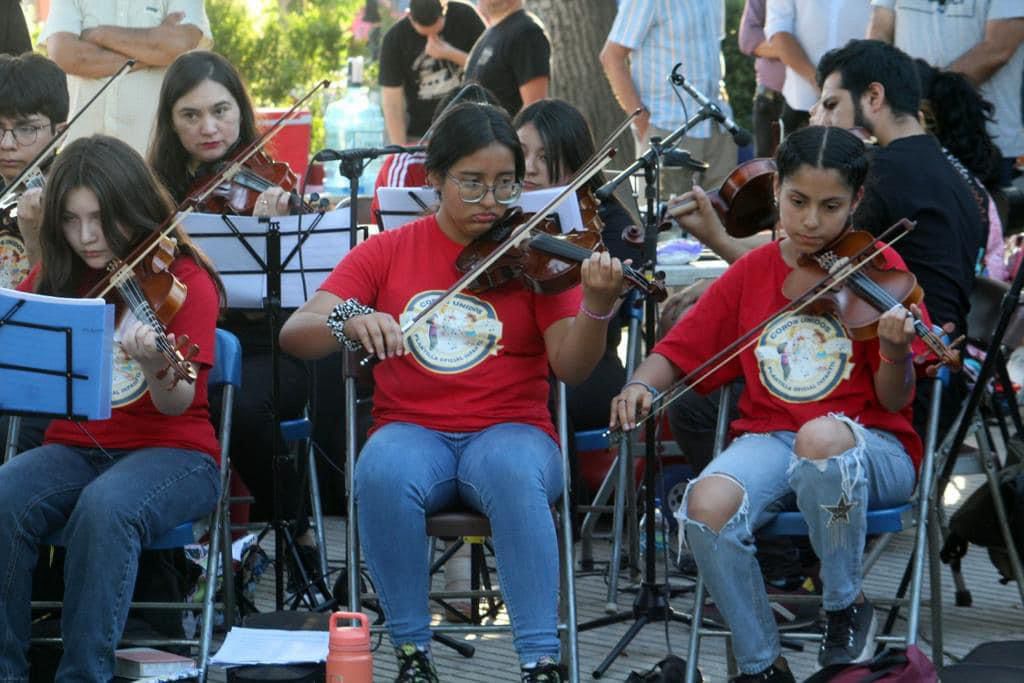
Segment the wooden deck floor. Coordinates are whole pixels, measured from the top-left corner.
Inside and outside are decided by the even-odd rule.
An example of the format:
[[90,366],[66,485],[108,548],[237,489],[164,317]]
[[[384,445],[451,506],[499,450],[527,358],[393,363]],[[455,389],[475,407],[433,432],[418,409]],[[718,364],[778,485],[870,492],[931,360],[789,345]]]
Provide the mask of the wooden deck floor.
[[[998,584],[998,575],[983,549],[972,548],[963,564],[967,584],[973,595],[973,607],[953,606],[953,584],[947,567],[942,567],[945,651],[947,658],[962,656],[978,643],[995,639],[1024,638],[1024,618],[1016,586]],[[467,659],[442,646],[435,645],[434,652],[442,681],[519,681],[518,665],[508,633],[471,636],[464,638],[476,646],[475,657]],[[623,681],[632,670],[646,670],[670,651],[685,658],[688,634],[688,625],[656,623],[646,626],[605,675],[605,680]],[[894,594],[910,552],[912,537],[907,533],[895,539],[886,549],[865,584],[870,596],[890,596]],[[628,627],[627,623],[580,633],[581,681],[593,680],[590,674]],[[604,575],[591,574],[577,577],[576,585],[580,622],[604,616],[607,590]],[[717,683],[728,680],[724,639],[711,638],[703,641],[699,665],[706,681]],[[344,519],[330,518],[325,523],[331,567],[341,566],[344,546]],[[804,652],[784,652],[799,681],[816,671],[814,644],[806,644]],[[392,681],[396,674],[396,668],[390,645],[385,635],[375,656],[375,680]],[[931,617],[926,586],[921,629],[921,648],[931,655]],[[270,573],[259,588],[258,605],[261,610],[273,609],[272,577]],[[981,482],[980,477],[957,477],[954,481],[966,494]],[[690,612],[693,596],[686,594],[673,599],[672,604],[677,610]],[[609,556],[608,544],[599,542],[595,546],[597,561]],[[620,592],[618,603],[625,610],[632,604],[632,593]],[[902,633],[906,624],[901,620],[896,631]],[[263,548],[272,552],[272,542],[266,542]],[[497,620],[508,619],[503,612]]]

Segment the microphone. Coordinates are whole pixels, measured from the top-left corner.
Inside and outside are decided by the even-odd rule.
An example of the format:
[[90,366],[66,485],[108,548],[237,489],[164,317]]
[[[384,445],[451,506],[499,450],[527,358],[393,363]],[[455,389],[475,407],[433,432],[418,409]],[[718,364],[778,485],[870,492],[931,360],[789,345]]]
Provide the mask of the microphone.
[[695,171],[706,171],[709,167],[708,163],[693,158],[688,151],[674,148],[662,151],[662,166],[681,167]]
[[750,144],[752,140],[750,132],[740,126],[722,112],[718,105],[712,102],[702,93],[695,88],[678,72],[682,66],[681,62],[675,65],[670,76],[671,83],[681,87],[704,108],[708,110],[710,116],[722,125],[731,135],[737,146],[744,147]]
[[401,153],[414,153],[426,151],[426,146],[419,146],[405,147],[398,145],[389,145],[381,148],[354,148],[343,150],[323,149],[313,156],[311,163],[325,161],[338,161],[355,158],[364,159],[371,159],[385,155]]

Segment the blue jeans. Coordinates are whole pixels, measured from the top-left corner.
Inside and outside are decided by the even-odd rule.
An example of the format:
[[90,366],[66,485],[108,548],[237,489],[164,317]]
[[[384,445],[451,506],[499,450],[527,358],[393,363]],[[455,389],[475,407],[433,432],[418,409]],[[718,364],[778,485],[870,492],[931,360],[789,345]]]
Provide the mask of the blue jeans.
[[[717,608],[733,632],[735,655],[742,673],[756,673],[770,666],[780,654],[779,636],[755,554],[754,531],[770,522],[779,511],[798,508],[807,520],[810,541],[821,562],[824,609],[832,611],[849,606],[861,592],[863,550],[866,533],[866,510],[905,504],[914,490],[915,470],[900,441],[886,432],[869,429],[840,416],[852,429],[856,445],[837,456],[818,461],[797,457],[792,450],[796,433],[787,431],[740,436],[703,470],[698,480],[711,476],[724,476],[736,482],[745,491],[740,508],[719,532],[686,517],[689,492],[678,514],[684,524],[685,537]],[[852,506],[844,518],[824,508],[836,507],[842,496]]]
[[24,452],[0,468],[0,681],[27,681],[32,576],[42,539],[66,525],[65,595],[61,622],[65,648],[57,674],[57,681],[108,681],[114,676],[114,651],[126,622],[142,546],[178,525],[211,513],[219,493],[219,469],[209,454],[170,448],[107,451],[52,444]]
[[562,493],[563,475],[560,450],[550,436],[536,427],[512,423],[500,424],[476,433],[441,433],[409,423],[390,423],[370,436],[357,461],[355,481],[359,534],[366,561],[387,619],[393,644],[413,643],[424,648],[430,644],[428,541],[424,517],[463,504],[489,517],[503,596],[511,618],[515,647],[522,663],[536,662],[541,656],[559,657],[557,618],[559,585],[557,540],[550,507]]

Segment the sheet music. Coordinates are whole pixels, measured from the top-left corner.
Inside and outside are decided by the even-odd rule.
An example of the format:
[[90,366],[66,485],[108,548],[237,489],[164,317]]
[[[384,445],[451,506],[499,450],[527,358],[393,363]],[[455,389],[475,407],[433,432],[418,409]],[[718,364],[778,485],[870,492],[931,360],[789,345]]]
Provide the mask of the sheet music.
[[[380,210],[381,229],[387,230],[401,226],[435,210],[437,206],[437,195],[433,188],[383,187],[376,189]],[[563,233],[584,229],[577,196],[573,194],[560,204],[556,211],[560,221]],[[525,212],[535,212],[541,209],[562,191],[563,187],[553,187],[523,193],[517,205],[522,207]]]
[[[285,308],[297,307],[309,298],[350,249],[349,210],[345,208],[320,214],[306,214],[302,216],[281,216],[264,219],[252,217],[196,213],[188,215],[183,222],[185,230],[215,264],[227,291],[228,308],[261,309],[267,293],[266,256],[266,235],[271,222],[277,225],[280,233],[282,271],[281,278],[281,305]],[[304,238],[300,248],[299,219]]]
[[209,663],[217,665],[270,664],[285,664],[311,662],[324,662],[327,656],[329,635],[328,631],[289,631],[285,630],[244,628],[235,626],[229,631],[220,649],[211,659]]

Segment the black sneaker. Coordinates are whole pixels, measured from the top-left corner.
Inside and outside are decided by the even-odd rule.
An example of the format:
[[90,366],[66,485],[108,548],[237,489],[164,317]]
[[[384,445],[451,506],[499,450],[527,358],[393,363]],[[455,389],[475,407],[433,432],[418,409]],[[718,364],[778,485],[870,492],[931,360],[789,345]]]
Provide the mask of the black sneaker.
[[427,653],[411,643],[406,643],[395,649],[399,667],[399,671],[394,683],[438,683],[439,681],[437,673],[432,661]]
[[842,610],[826,611],[827,616],[824,634],[818,658],[819,665],[823,668],[838,664],[846,664],[864,662],[871,658],[877,626],[876,616],[872,605],[866,600],[860,604],[855,603]]
[[773,665],[761,672],[752,674],[743,674],[737,677],[730,679],[731,683],[759,683],[763,682],[772,683],[795,683],[795,678],[790,670]]
[[535,666],[521,669],[521,679],[522,683],[560,683],[565,679],[560,666],[552,657],[541,657]]

